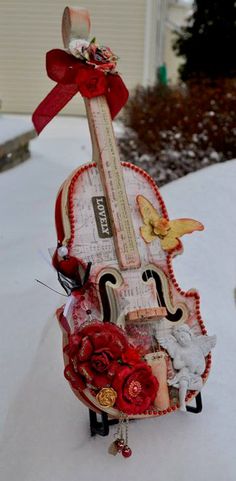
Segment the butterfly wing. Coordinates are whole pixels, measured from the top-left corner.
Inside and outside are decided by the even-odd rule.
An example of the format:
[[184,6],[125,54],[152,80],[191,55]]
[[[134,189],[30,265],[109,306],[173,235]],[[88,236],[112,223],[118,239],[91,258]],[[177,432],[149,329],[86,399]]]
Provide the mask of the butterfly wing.
[[141,234],[144,240],[148,243],[152,241],[157,238],[157,237],[153,231],[152,223],[160,219],[160,217],[157,211],[153,206],[144,196],[140,195],[137,196],[137,201],[138,205],[144,224],[140,229]]
[[161,240],[161,244],[164,250],[171,250],[179,246],[180,242],[179,238],[186,234],[189,234],[193,232],[198,230],[200,231],[204,229],[204,226],[200,222],[193,219],[184,218],[182,219],[178,219],[170,221],[170,229],[165,237]]
[[149,224],[150,225],[145,225],[141,226],[140,230],[142,238],[146,241],[145,242],[149,243],[156,239],[157,237],[153,232],[152,226]]
[[150,201],[143,196],[142,195],[138,195],[137,197],[137,201],[142,218],[145,225],[147,225],[160,219],[160,216],[157,211],[153,206]]

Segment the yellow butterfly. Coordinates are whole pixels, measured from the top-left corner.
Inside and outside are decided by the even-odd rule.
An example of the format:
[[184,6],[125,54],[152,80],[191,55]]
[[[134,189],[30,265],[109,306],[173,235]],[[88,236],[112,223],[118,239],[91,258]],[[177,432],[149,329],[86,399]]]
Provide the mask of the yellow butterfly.
[[137,201],[144,224],[140,229],[141,234],[145,242],[149,243],[158,237],[160,240],[162,248],[167,251],[174,249],[181,245],[179,237],[197,230],[203,230],[204,226],[199,222],[195,220],[186,218],[178,219],[170,221],[165,218],[160,216],[157,211],[150,202],[142,195],[137,195]]

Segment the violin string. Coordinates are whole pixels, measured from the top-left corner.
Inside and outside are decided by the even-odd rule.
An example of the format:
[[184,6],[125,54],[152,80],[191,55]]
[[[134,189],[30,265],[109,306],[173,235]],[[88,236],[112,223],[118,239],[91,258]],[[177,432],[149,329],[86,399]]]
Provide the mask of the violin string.
[[35,281],[46,287],[50,290],[64,297],[68,297],[67,295],[60,292],[52,288],[46,284],[41,281],[37,279],[35,279]]
[[[154,354],[155,351],[154,340],[154,331],[153,324],[154,323],[150,322],[148,324],[148,333],[151,340],[151,350]],[[145,279],[147,283],[151,276],[152,278],[152,271],[150,270],[151,275],[149,278],[147,270],[145,270]]]
[[[148,325],[149,337],[150,335],[151,343],[151,350],[154,354],[155,351],[153,331],[153,324],[151,321]],[[150,278],[149,276],[148,278],[148,273],[146,269],[145,271],[146,280],[147,282]],[[152,275],[152,271],[150,271],[151,273],[151,277]]]
[[[159,321],[155,321],[153,322],[149,322],[149,334],[151,338],[152,346],[152,350],[155,351],[153,338],[154,339],[155,337],[157,344],[157,350],[161,349],[160,348],[160,344],[158,340],[161,337],[165,337],[170,335],[170,332],[174,326],[175,325],[165,326],[161,326],[161,322]],[[146,281],[151,278],[154,282],[156,284],[154,275],[152,269],[148,269],[149,273],[149,275],[146,269],[144,272],[144,276]],[[157,289],[156,288],[156,293],[158,305],[161,307],[165,307],[166,306],[162,306],[159,293]]]
[[[158,348],[158,350],[160,349],[160,345],[158,341],[158,337],[160,332],[160,322],[158,322],[158,323],[155,327],[156,335],[158,332],[158,336],[156,336]],[[156,289],[157,300],[160,307],[166,307],[161,305],[160,295],[159,294],[158,289]],[[155,279],[154,277],[152,269],[151,272],[155,283]]]

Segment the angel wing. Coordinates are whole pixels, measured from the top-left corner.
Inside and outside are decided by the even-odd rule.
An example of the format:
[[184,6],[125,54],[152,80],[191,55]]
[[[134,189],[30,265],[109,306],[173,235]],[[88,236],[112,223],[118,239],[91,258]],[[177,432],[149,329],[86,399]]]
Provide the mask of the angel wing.
[[201,350],[204,356],[207,356],[211,350],[211,349],[215,347],[216,343],[216,335],[211,336],[201,335],[196,337],[195,336],[195,341],[198,346]]
[[181,237],[185,234],[189,234],[195,231],[200,231],[204,229],[204,226],[200,222],[193,219],[184,218],[178,219],[170,221],[170,228],[167,233],[165,237],[161,240],[161,244],[164,250],[171,250],[175,248],[179,245],[180,241],[179,242],[179,237]]
[[171,358],[175,358],[177,352],[178,346],[177,340],[176,340],[174,336],[170,335],[168,337],[162,338],[158,338],[158,343],[159,341],[160,346],[167,350],[167,351]]

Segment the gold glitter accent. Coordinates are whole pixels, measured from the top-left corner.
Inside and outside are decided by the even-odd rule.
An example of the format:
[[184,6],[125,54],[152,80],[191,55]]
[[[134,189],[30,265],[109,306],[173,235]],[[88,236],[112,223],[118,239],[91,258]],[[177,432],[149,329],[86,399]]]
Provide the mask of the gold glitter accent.
[[115,403],[117,396],[117,395],[116,391],[112,388],[102,388],[96,396],[96,398],[101,406],[106,407],[113,407]]
[[130,396],[135,398],[136,397],[139,395],[142,389],[141,383],[138,381],[133,380],[130,384],[128,390]]

